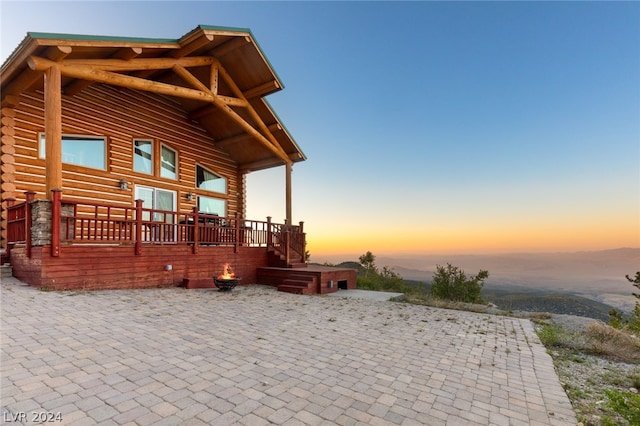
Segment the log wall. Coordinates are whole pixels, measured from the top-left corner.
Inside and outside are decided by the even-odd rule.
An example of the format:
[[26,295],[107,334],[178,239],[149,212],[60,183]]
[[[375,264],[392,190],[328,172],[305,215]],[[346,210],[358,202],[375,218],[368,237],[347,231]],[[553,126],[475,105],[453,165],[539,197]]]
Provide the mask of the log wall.
[[[14,198],[16,192],[15,179],[15,152],[16,152],[14,135],[15,129],[15,111],[14,106],[8,102],[0,110],[0,120],[1,124],[0,131],[0,136],[1,140],[0,145],[0,193],[1,197],[0,202],[0,248],[6,248],[7,234],[7,212],[8,200]],[[15,100],[15,97],[10,98]]]
[[[107,170],[99,170],[68,164],[62,164],[63,197],[85,201],[113,203],[130,206],[134,204],[135,184],[177,191],[177,211],[189,211],[197,204],[195,196],[192,202],[185,199],[188,192],[227,200],[227,216],[233,216],[237,212],[244,218],[245,206],[244,175],[227,153],[214,146],[214,142],[200,126],[188,119],[177,103],[169,98],[150,93],[98,84],[93,84],[75,96],[62,95],[62,134],[107,137]],[[44,131],[44,94],[38,91],[21,93],[15,106],[2,107],[2,246],[6,246],[6,217],[5,199],[25,200],[24,191],[35,191],[37,198],[47,198],[45,183],[45,161],[38,156],[39,133]],[[178,180],[160,178],[157,155],[155,176],[133,172],[133,139],[150,139],[155,141],[157,154],[161,143],[178,152]],[[227,195],[196,189],[196,163],[227,179]],[[119,184],[121,178],[128,182],[129,190],[121,190]]]

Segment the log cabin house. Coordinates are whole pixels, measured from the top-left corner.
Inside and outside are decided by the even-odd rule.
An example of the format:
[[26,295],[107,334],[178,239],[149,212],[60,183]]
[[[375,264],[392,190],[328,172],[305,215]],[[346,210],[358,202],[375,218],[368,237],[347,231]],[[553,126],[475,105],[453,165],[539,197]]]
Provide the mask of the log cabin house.
[[[29,33],[0,68],[1,94],[1,179],[2,213],[0,225],[3,263],[9,262],[14,276],[28,284],[50,289],[105,289],[168,286],[213,287],[213,278],[223,272],[224,265],[229,263],[243,284],[256,283],[278,286],[280,290],[306,294],[325,293],[356,286],[356,271],[308,266],[305,259],[306,239],[302,222],[292,223],[291,176],[292,165],[307,159],[264,97],[284,88],[249,29],[199,26],[177,40],[34,33]],[[284,167],[286,217],[283,223],[246,217],[246,174],[274,167]]]

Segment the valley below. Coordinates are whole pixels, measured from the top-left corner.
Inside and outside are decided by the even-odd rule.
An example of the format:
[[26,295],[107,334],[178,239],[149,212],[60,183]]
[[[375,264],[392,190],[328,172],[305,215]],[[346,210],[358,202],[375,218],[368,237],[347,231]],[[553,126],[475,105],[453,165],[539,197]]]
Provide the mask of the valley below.
[[475,255],[433,255],[376,256],[376,265],[381,268],[386,266],[407,281],[416,285],[430,282],[438,265],[452,264],[464,270],[468,277],[482,270],[490,271],[482,292],[484,299],[504,310],[557,313],[584,316],[608,321],[608,312],[613,308],[625,312],[632,312],[637,299],[631,294],[638,291],[624,276],[634,276],[640,269],[640,248],[622,248],[609,250],[562,253],[523,253]]

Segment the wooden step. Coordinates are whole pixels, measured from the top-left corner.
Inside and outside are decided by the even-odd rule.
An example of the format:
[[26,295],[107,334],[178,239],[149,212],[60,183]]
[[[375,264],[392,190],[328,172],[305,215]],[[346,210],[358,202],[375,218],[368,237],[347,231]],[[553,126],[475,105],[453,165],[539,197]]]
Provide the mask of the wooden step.
[[0,266],[0,277],[11,277],[13,276],[12,271],[12,267],[9,263],[5,263]]
[[305,295],[312,294],[311,290],[305,287],[303,287],[295,285],[286,285],[282,284],[277,286],[277,290],[279,291],[297,294]]
[[315,285],[315,279],[312,277],[304,277],[307,279],[299,279],[287,278],[282,280],[282,283],[277,286],[278,291],[283,291],[298,294],[314,294],[313,288]]
[[311,285],[313,285],[313,277],[308,277],[311,279],[303,279],[287,278],[282,280],[282,284],[287,285],[294,285],[303,287],[307,287]]

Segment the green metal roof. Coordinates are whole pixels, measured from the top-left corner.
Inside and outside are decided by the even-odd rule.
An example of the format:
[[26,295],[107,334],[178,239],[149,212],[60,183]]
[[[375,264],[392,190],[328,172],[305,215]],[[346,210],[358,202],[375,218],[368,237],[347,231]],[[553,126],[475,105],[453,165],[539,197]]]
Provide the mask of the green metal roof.
[[143,42],[162,43],[177,43],[180,39],[170,39],[152,38],[134,37],[112,36],[87,35],[56,33],[27,32],[28,36],[35,39],[55,39],[76,40],[99,41]]

